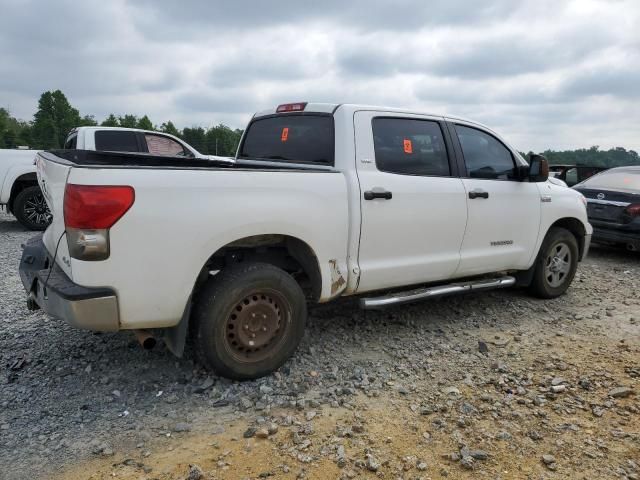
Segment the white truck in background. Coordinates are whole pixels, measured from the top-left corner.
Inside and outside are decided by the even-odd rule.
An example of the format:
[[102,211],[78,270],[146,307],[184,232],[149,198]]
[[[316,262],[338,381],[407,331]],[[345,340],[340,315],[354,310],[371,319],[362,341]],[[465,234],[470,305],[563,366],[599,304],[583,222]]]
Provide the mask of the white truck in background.
[[202,154],[193,147],[182,140],[172,135],[155,131],[151,131],[131,128],[95,126],[97,127],[79,127],[72,130],[66,138],[64,149],[70,149],[138,153],[151,155],[177,157],[194,158],[220,161],[233,162],[233,158]]
[[202,364],[229,378],[246,379],[265,375],[282,365],[296,349],[302,337],[307,314],[306,302],[326,302],[342,296],[359,295],[362,308],[380,308],[448,294],[512,286],[524,286],[537,297],[552,298],[563,294],[571,284],[579,261],[588,253],[592,229],[587,219],[585,198],[576,191],[548,182],[548,164],[542,156],[531,156],[529,164],[493,130],[468,120],[389,108],[353,105],[290,103],[254,115],[243,135],[235,163],[81,150],[38,153],[38,178],[53,215],[52,226],[25,246],[19,270],[30,308],[39,308],[78,327],[103,331],[135,330],[140,340],[162,335],[170,350],[180,356],[189,331]]
[[[195,158],[220,161],[233,162],[233,158],[202,154],[194,148],[177,137],[160,132],[120,127],[79,127],[72,130],[66,138],[64,149],[92,150],[127,152],[161,156]],[[22,225],[31,230],[44,230],[51,222],[51,214],[37,182],[35,162],[37,150],[19,149],[1,149],[0,154],[0,206],[5,206],[8,212],[13,214]]]
[[35,160],[38,150],[22,149],[0,149],[0,206],[4,207],[8,212],[13,214],[22,225],[32,230],[43,230],[49,225],[51,217],[48,207],[38,185],[36,174]]

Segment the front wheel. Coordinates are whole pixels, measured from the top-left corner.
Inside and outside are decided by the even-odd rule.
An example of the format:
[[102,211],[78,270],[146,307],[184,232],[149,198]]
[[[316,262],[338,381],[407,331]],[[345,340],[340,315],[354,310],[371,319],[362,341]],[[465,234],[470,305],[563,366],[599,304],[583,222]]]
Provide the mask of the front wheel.
[[258,378],[268,374],[280,367],[295,351],[303,336],[307,313],[304,294],[297,282],[283,270],[272,265],[263,263],[241,263],[222,271],[207,281],[197,297],[193,319],[195,323],[194,340],[197,356],[205,366],[228,378],[242,380]]
[[46,229],[51,222],[52,216],[39,186],[33,186],[23,189],[16,197],[13,204],[12,210],[17,219],[22,225],[31,230],[41,231]]
[[576,272],[578,262],[579,252],[577,241],[574,235],[566,229],[558,227],[554,227],[549,230],[544,240],[537,258],[532,282],[529,290],[536,296],[543,298],[554,298],[564,294],[572,282]]

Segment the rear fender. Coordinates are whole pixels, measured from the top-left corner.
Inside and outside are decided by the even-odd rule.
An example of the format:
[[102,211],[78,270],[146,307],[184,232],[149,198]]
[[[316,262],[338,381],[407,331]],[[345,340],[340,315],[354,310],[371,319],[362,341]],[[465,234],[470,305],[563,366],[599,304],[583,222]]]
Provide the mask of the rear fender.
[[26,181],[33,182],[34,185],[37,184],[37,179],[35,174],[36,170],[35,165],[17,165],[9,169],[1,186],[0,195],[0,204],[9,204],[11,199],[12,191],[14,184],[18,181]]

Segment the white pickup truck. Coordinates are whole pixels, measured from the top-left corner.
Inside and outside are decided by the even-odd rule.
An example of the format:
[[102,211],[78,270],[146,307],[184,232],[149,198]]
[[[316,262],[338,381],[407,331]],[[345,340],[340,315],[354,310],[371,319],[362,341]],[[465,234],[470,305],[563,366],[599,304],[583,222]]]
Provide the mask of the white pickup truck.
[[37,183],[35,163],[36,150],[22,149],[0,149],[0,205],[6,208],[8,212],[13,214],[22,225],[32,230],[44,230],[50,221],[51,216],[45,200]]
[[[4,205],[10,213],[13,213],[21,224],[30,230],[44,230],[51,222],[51,214],[37,182],[35,162],[36,150],[8,149],[0,149],[0,206]],[[72,130],[66,138],[64,149],[71,149],[113,151],[127,152],[176,157],[195,158],[231,162],[232,158],[202,154],[190,145],[171,135],[153,131],[119,127],[79,127]]]
[[221,161],[233,161],[228,157],[202,154],[190,145],[175,136],[161,132],[119,127],[79,127],[72,130],[67,137],[65,141],[64,149],[92,150],[101,151],[126,152],[175,157],[196,158]]
[[447,294],[518,285],[545,299],[562,295],[572,282],[578,263],[588,252],[592,228],[587,220],[585,199],[579,192],[547,182],[548,167],[543,157],[535,156],[528,163],[496,133],[479,124],[460,119],[387,108],[297,102],[254,115],[245,132],[234,163],[99,152],[57,151],[38,154],[38,179],[55,218],[45,233],[25,246],[19,271],[32,308],[40,308],[77,326],[94,330],[136,330],[141,340],[163,336],[170,350],[181,356],[187,332],[192,333],[196,351],[203,364],[222,375],[238,379],[256,378],[275,370],[293,354],[303,334],[308,302],[326,302],[341,296],[358,295],[363,308],[379,308]]

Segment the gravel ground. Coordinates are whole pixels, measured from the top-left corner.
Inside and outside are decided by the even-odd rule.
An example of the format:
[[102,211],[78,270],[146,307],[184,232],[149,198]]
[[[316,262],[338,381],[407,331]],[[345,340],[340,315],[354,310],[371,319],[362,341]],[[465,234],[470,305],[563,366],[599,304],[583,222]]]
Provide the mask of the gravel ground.
[[307,334],[296,356],[274,375],[257,381],[236,383],[206,373],[188,357],[178,361],[161,346],[150,352],[143,351],[128,333],[100,334],[77,330],[26,308],[17,270],[21,244],[34,233],[24,231],[13,218],[0,213],[0,477],[9,479],[60,478],[299,478],[640,478],[640,256],[621,251],[594,248],[567,295],[551,301],[536,300],[517,289],[441,299],[379,312],[361,312],[352,299],[311,308]]

